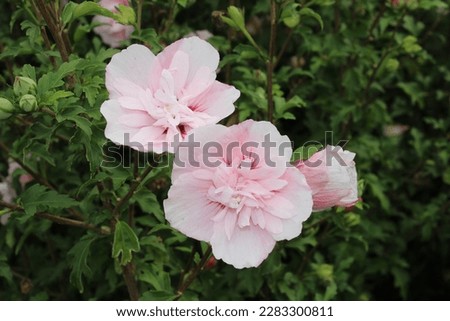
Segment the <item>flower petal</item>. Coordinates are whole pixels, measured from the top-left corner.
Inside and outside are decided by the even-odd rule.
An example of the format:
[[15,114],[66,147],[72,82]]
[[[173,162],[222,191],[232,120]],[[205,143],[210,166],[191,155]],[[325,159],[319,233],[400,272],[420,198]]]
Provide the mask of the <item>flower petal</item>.
[[150,81],[152,64],[154,63],[155,56],[146,46],[134,44],[123,50],[119,53],[113,56],[106,68],[106,86],[109,92],[117,90],[112,83],[118,79],[124,79],[144,89],[148,88]]
[[164,207],[166,218],[172,226],[188,236],[199,240],[210,241],[214,228],[213,217],[220,211],[220,206],[210,202],[206,197],[210,182],[197,179],[189,174],[181,176],[174,182],[169,191],[168,197],[164,202]]
[[222,224],[216,223],[214,226],[214,233],[211,239],[211,243],[213,250],[213,254],[217,259],[221,259],[225,262],[239,269],[259,266],[267,257],[273,249],[275,245],[275,241],[269,233],[253,225],[242,228],[236,227],[231,238],[228,239],[227,234]]

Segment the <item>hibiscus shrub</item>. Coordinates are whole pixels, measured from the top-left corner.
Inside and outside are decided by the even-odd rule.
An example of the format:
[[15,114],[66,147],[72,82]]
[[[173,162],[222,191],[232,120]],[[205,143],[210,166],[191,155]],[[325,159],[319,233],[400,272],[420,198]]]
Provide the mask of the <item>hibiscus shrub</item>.
[[450,88],[449,6],[445,1],[431,0],[370,1],[330,0],[187,1],[139,0],[66,1],[12,0],[2,9],[0,35],[0,300],[66,300],[287,300],[448,299],[450,226],[448,193],[450,181],[448,141]]

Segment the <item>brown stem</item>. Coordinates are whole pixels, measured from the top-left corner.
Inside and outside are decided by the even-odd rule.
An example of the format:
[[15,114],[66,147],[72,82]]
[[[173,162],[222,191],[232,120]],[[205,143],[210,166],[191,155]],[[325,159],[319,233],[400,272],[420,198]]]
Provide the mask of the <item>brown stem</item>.
[[142,14],[144,2],[144,0],[137,0],[137,26],[138,34],[141,35],[142,21]]
[[186,281],[182,282],[180,287],[178,288],[176,300],[180,298],[184,293],[189,286],[190,286],[204,266],[212,253],[212,249],[209,245],[203,256],[201,260],[195,267],[186,280]]
[[129,263],[122,267],[122,270],[124,279],[130,298],[130,300],[135,301],[139,300],[140,295],[138,287],[135,276],[135,267],[133,263]]
[[369,41],[372,36],[373,38],[373,32],[375,28],[378,24],[381,18],[385,12],[386,8],[386,6],[385,1],[382,1],[381,6],[379,10],[368,31],[368,36],[367,40]]
[[369,91],[381,66],[384,61],[388,56],[395,48],[391,47],[398,29],[406,14],[406,10],[404,10],[396,25],[394,30],[393,30],[387,46],[385,47],[387,48],[374,68],[373,68],[367,84],[363,92],[364,92],[364,102],[363,107],[367,107],[368,106],[370,101],[369,98]]
[[[31,4],[36,15],[37,22],[40,26],[41,25],[40,28],[41,35],[44,41],[45,46],[47,50],[51,50],[51,43],[46,30],[45,26],[41,24],[44,20],[41,13],[36,4],[34,1],[31,1]],[[49,56],[49,59],[55,69],[57,67],[55,59],[53,56]]]
[[339,4],[339,0],[337,0],[334,6],[334,28],[333,32],[336,33],[338,33],[340,28],[340,15]]
[[[91,230],[100,234],[107,235],[111,233],[106,229],[99,228],[94,225],[81,221],[71,219],[64,217],[58,216],[43,212],[39,212],[33,216],[46,219],[58,224],[71,226]],[[15,211],[25,211],[22,207],[18,205],[5,202],[0,199],[0,207],[8,208]]]
[[123,198],[119,200],[113,212],[113,217],[117,218],[119,215],[120,210],[123,205],[131,198],[136,190],[140,185],[142,182],[146,177],[152,171],[154,167],[149,165],[141,175],[137,177],[131,186],[128,192]]
[[179,289],[182,287],[185,276],[187,272],[191,269],[192,263],[194,259],[196,251],[197,243],[193,243],[195,244],[192,247],[191,252],[189,258],[187,262],[188,262],[186,266],[182,271],[180,274],[179,280],[178,284],[177,289]]
[[81,221],[71,219],[46,213],[36,213],[35,216],[38,217],[46,219],[58,224],[71,226],[85,229],[90,230],[103,235],[109,235],[110,233],[108,229],[105,229],[99,228],[94,225]]
[[168,16],[164,24],[163,23],[163,28],[161,32],[159,34],[163,35],[167,33],[169,30],[174,20],[176,11],[177,2],[176,0],[172,0],[169,11]]
[[328,224],[321,235],[318,239],[316,245],[310,249],[303,259],[298,270],[297,275],[302,275],[304,270],[305,269],[307,264],[316,250],[318,249],[325,237],[329,232],[332,226]]
[[273,68],[274,70],[283,56],[289,44],[290,44],[293,33],[293,29],[290,28],[283,44],[278,54],[275,62],[274,63]]
[[273,61],[275,49],[276,33],[276,5],[275,0],[270,1],[271,6],[270,15],[270,32],[269,55],[269,59],[267,63],[267,85],[268,107],[268,120],[273,123],[274,104],[273,97],[273,70],[274,66],[273,65],[274,61]]
[[43,0],[34,0],[36,6],[43,18],[53,38],[60,53],[62,59],[65,63],[69,60],[70,50],[70,46],[68,46],[68,40],[64,34],[63,29],[57,16],[56,11],[53,10],[52,7]]

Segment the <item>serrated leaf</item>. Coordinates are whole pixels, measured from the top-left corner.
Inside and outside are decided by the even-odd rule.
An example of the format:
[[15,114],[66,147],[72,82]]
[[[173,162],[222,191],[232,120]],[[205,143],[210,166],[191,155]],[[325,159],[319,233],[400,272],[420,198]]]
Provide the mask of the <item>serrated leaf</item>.
[[138,203],[141,208],[145,213],[152,214],[156,217],[158,221],[162,223],[165,221],[163,212],[156,196],[156,195],[145,189],[142,189],[134,194],[133,199]]
[[74,121],[78,128],[79,128],[89,137],[93,136],[92,135],[91,122],[87,119],[81,116],[76,115],[78,116],[73,116],[67,117],[67,121],[68,120]]
[[119,13],[117,15],[115,19],[120,23],[124,25],[132,25],[136,23],[136,15],[134,10],[132,7],[121,4],[117,6],[117,8]]
[[50,72],[44,75],[38,80],[37,87],[38,96],[41,97],[38,101],[46,102],[51,93],[50,90],[64,85],[63,78],[67,76],[77,70],[77,67],[81,60],[82,59],[77,59],[61,64],[56,72]]
[[96,239],[96,235],[85,235],[81,239],[68,253],[69,256],[73,257],[70,264],[72,268],[70,275],[70,282],[83,294],[84,289],[82,277],[84,276],[91,277],[92,271],[88,265],[87,262],[90,251],[90,246]]
[[121,265],[125,265],[132,261],[132,252],[140,252],[140,246],[139,241],[133,230],[126,222],[122,221],[118,221],[115,226],[114,239],[112,251],[112,257],[118,259],[120,255],[120,261]]
[[23,222],[24,222],[30,218],[39,210],[58,209],[67,208],[78,205],[78,202],[66,195],[60,194],[56,191],[50,190],[46,187],[38,184],[35,184],[23,192],[20,198],[19,203],[24,209],[25,215],[19,217],[18,219]]

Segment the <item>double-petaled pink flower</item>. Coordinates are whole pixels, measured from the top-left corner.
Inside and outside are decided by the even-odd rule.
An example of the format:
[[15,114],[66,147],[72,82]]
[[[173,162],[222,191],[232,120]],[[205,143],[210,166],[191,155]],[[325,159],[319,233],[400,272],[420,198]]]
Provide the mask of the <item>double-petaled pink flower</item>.
[[[94,32],[98,34],[101,38],[103,42],[113,48],[116,48],[120,46],[122,41],[129,39],[134,30],[134,26],[123,25],[114,20],[113,18],[98,15],[93,18],[93,22],[100,24],[94,28]],[[130,6],[128,0],[102,0],[99,4],[103,7],[113,12],[117,12],[117,7],[120,5]]]
[[133,45],[114,56],[106,68],[106,86],[110,95],[109,100],[103,103],[101,111],[107,121],[105,136],[116,143],[129,146],[140,151],[153,151],[159,153],[166,151],[172,152],[174,149],[172,145],[177,135],[183,139],[193,128],[216,123],[234,112],[234,103],[241,93],[233,87],[222,83],[216,80],[216,71],[219,61],[219,54],[209,43],[196,37],[191,37],[176,41],[156,56],[147,48],[141,45]]
[[227,128],[221,125],[211,125],[193,130],[185,142],[178,147],[172,175],[172,185],[164,204],[167,219],[173,227],[190,237],[211,243],[214,256],[238,268],[256,267],[265,259],[274,248],[276,241],[292,239],[301,233],[302,223],[311,215],[312,205],[311,191],[304,176],[296,168],[289,165],[292,149],[288,136],[281,136],[273,124],[249,120]]
[[311,188],[314,202],[313,207],[313,211],[320,211],[335,206],[351,207],[358,201],[357,180],[357,176],[354,159],[355,153],[344,151],[341,147],[328,145],[326,148],[312,155],[308,160],[298,163],[297,167],[305,176],[308,184]]

